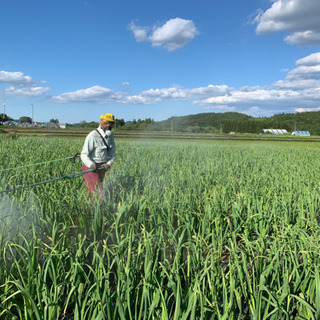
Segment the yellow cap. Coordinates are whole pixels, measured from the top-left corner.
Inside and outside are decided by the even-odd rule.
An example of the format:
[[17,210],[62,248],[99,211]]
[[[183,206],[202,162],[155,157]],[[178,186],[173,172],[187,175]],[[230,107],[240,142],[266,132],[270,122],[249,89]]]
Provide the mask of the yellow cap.
[[109,121],[111,122],[115,122],[114,115],[110,113],[106,113],[102,115],[101,114],[100,119],[103,120]]

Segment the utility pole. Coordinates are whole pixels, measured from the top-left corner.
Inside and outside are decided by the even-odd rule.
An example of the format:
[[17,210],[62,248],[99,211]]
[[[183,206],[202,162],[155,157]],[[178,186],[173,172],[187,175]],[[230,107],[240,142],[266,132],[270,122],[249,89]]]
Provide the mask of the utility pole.
[[5,121],[5,98],[3,98],[3,121]]
[[34,104],[31,104],[32,108],[32,126],[34,122]]

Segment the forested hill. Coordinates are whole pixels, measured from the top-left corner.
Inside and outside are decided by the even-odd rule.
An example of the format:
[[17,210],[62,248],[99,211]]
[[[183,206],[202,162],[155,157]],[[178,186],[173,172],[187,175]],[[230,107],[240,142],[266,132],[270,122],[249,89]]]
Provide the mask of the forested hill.
[[229,121],[245,121],[253,118],[252,117],[241,113],[231,112],[225,113],[203,113],[192,115],[183,116],[177,117],[172,117],[163,122],[170,122],[184,126],[195,126],[208,127],[206,126],[213,127],[220,126],[220,124]]
[[230,133],[228,132],[249,133],[259,133],[263,128],[285,129],[289,132],[296,130],[307,130],[313,135],[320,135],[320,111],[315,112],[289,113],[278,114],[270,117],[257,118],[240,113],[233,112],[221,113],[203,113],[192,115],[177,117],[172,117],[164,121],[157,122],[157,124],[160,128],[175,131],[217,132]]

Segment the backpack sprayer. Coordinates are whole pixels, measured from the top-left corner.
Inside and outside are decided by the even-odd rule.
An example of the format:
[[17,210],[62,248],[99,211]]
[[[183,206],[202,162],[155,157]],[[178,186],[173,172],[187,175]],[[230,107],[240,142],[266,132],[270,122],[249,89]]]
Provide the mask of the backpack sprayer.
[[[83,174],[95,171],[94,169],[90,169],[85,171],[84,171],[55,178],[44,181],[38,182],[30,185],[22,186],[14,188],[1,191],[0,190],[0,194],[19,190],[36,186],[56,181],[64,179],[72,178],[74,177],[83,175]],[[80,153],[77,153],[73,156],[68,157],[61,159],[57,159],[49,161],[38,163],[20,166],[13,168],[6,168],[1,170],[3,171],[10,170],[25,167],[32,166],[53,162],[59,161],[67,159],[72,159],[73,163],[75,163],[76,158],[80,156]],[[96,169],[99,170],[103,169],[103,166],[100,167]]]

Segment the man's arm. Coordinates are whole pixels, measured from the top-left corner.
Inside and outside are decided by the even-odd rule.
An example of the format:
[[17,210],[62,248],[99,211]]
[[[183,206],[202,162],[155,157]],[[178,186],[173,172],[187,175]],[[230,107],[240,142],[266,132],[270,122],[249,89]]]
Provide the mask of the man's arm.
[[90,158],[92,149],[93,151],[94,145],[94,141],[92,135],[93,134],[88,134],[86,138],[84,143],[83,148],[80,155],[82,161],[89,169],[95,162]]
[[115,142],[113,136],[110,137],[112,147],[108,152],[108,156],[112,158],[106,163],[111,167],[113,165],[116,159],[116,147]]

